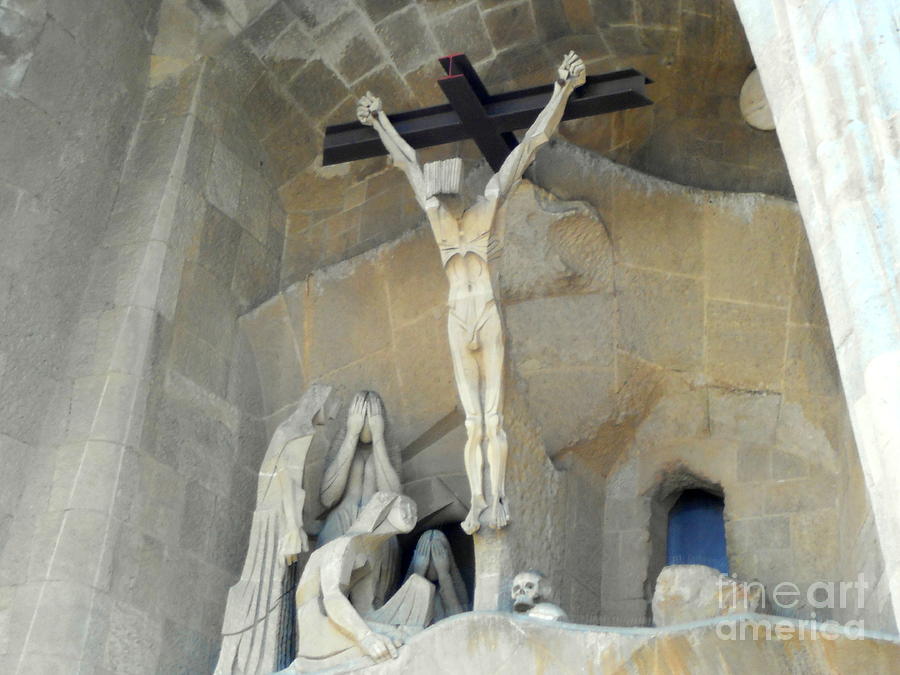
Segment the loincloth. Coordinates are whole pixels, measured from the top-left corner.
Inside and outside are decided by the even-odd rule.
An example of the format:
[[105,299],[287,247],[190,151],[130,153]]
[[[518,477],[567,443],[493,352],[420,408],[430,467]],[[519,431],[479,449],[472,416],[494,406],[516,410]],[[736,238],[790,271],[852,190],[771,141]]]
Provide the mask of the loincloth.
[[466,333],[468,337],[467,342],[467,348],[471,351],[478,351],[481,347],[480,332],[491,317],[497,315],[496,302],[492,299],[487,301],[477,315],[472,315],[462,316],[451,306],[448,313],[448,321]]

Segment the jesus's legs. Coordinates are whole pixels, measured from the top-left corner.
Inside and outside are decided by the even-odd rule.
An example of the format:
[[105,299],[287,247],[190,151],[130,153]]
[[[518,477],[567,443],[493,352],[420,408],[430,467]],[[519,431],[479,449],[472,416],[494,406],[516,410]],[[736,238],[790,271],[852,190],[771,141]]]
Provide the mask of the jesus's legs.
[[455,377],[460,399],[466,415],[465,422],[467,437],[464,453],[464,461],[471,492],[471,503],[469,513],[461,525],[466,534],[472,534],[480,528],[480,516],[487,506],[483,491],[483,461],[481,448],[483,436],[483,418],[479,392],[479,367],[476,354],[467,347],[470,341],[470,330],[452,313],[449,318],[448,327],[449,342]]
[[488,525],[495,529],[505,527],[510,519],[505,501],[505,476],[508,452],[507,438],[503,427],[502,404],[502,387],[504,352],[504,344],[500,317],[496,306],[490,305],[490,314],[481,329],[482,366],[484,379],[484,416],[487,441],[487,453],[491,491],[491,503],[488,513]]

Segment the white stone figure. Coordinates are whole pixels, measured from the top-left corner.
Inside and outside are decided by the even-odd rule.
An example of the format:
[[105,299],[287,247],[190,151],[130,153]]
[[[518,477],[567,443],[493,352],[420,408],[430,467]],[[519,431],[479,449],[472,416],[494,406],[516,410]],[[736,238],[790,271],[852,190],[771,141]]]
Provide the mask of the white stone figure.
[[469,601],[468,592],[461,576],[446,536],[438,530],[428,530],[419,537],[407,574],[407,579],[417,574],[435,585],[437,592],[435,596],[433,618],[435,622],[447,617],[467,611]]
[[297,657],[286,673],[312,672],[329,668],[346,661],[366,656],[377,662],[397,656],[397,649],[411,635],[420,630],[430,621],[434,591],[430,583],[418,575],[411,577],[391,600],[379,610],[373,611],[376,580],[369,562],[389,538],[412,530],[416,523],[416,505],[410,498],[398,494],[378,492],[372,496],[347,533],[319,548],[309,558],[296,590],[297,621]]
[[522,613],[530,617],[551,621],[568,621],[567,613],[557,605],[549,601],[552,591],[549,583],[541,573],[533,571],[518,573],[512,582],[511,593],[514,610],[518,613]]
[[293,414],[278,426],[269,443],[259,474],[256,508],[253,515],[247,554],[240,579],[229,591],[223,625],[223,639],[219,658],[215,671],[215,675],[247,675],[270,672],[274,669],[279,633],[279,622],[285,570],[309,545],[302,518],[305,495],[302,485],[306,457],[314,437],[328,417],[326,409],[332,387],[314,384],[303,396]]
[[[381,101],[370,93],[359,100],[358,119],[376,130],[394,163],[406,173],[420,207],[425,211],[438,244],[449,285],[449,341],[458,391],[466,416],[467,442],[463,453],[471,491],[470,511],[461,526],[470,535],[479,529],[481,514],[487,509],[487,525],[494,528],[503,528],[508,522],[504,480],[508,449],[502,416],[502,388],[504,345],[498,302],[488,266],[488,251],[496,216],[502,201],[511,191],[533,160],[536,152],[556,131],[569,96],[586,79],[583,61],[571,51],[563,59],[550,101],[497,172],[489,181],[482,196],[472,205],[464,209],[457,195],[444,192],[449,184],[457,183],[458,171],[428,171],[432,179],[427,179],[413,149],[396,131],[383,110]],[[482,483],[483,460],[481,445],[486,436],[492,502],[488,510]],[[450,178],[438,180],[437,175]]]
[[[363,391],[356,394],[349,407],[345,435],[335,455],[326,468],[321,485],[320,497],[324,507],[332,507],[318,536],[317,546],[324,546],[347,532],[373,494],[380,492],[401,493],[401,483],[398,473],[392,463],[385,440],[385,422],[383,405],[378,393],[371,391]],[[381,606],[393,590],[398,576],[400,562],[399,547],[396,538],[388,538],[381,551],[373,555],[372,562],[377,580],[375,595],[375,607]]]

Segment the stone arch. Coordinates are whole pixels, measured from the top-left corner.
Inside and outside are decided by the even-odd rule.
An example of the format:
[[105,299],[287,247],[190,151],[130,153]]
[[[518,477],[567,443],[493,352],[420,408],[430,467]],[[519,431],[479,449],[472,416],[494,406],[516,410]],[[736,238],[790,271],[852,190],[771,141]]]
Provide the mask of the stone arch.
[[652,599],[657,577],[666,564],[667,552],[667,539],[670,513],[680,496],[689,490],[699,490],[725,499],[725,493],[720,482],[704,477],[702,473],[696,472],[684,464],[680,464],[662,474],[650,497],[650,516],[648,527],[650,552],[647,565],[647,576],[645,582],[645,596],[648,602]]
[[[317,158],[324,125],[353,120],[355,98],[370,89],[384,96],[389,112],[445,102],[434,81],[442,72],[434,60],[442,53],[466,50],[491,91],[504,91],[543,82],[560,56],[571,48],[584,56],[592,73],[634,65],[653,76],[655,106],[597,119],[564,123],[561,134],[579,145],[651,174],[701,187],[792,194],[774,135],[749,130],[738,113],[737,98],[741,83],[753,64],[732,3],[693,0],[690,12],[661,11],[652,0],[610,8],[586,1],[578,12],[543,0],[512,8],[457,7],[457,3],[385,3],[313,2],[306,0],[164,0],[150,81],[187,67],[200,56],[226,60],[258,71],[252,81],[233,80],[247,109],[247,116],[260,122],[253,132],[277,165],[275,180],[282,206],[297,220],[295,236],[285,238],[284,282],[298,281],[316,268],[355,255],[412,227],[419,219],[402,177],[385,169],[383,157],[324,170]],[[438,156],[452,151],[476,162],[471,144],[425,151]],[[716,83],[715,87],[683,87],[682,80]],[[349,199],[350,187],[365,182],[362,209],[358,190]],[[703,138],[683,152],[685,136]]]

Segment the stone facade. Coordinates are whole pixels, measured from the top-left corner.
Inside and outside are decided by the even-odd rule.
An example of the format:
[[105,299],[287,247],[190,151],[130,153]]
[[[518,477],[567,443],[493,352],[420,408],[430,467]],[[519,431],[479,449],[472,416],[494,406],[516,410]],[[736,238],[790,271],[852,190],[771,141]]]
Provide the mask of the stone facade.
[[[855,580],[857,570],[841,558],[841,542],[856,533],[841,531],[840,518],[861,478],[850,479],[854,458],[840,451],[854,445],[828,332],[796,206],[779,198],[688,190],[625,169],[561,143],[542,154],[534,175],[557,193],[584,202],[563,202],[524,183],[509,203],[498,264],[516,403],[507,405],[508,418],[523,401],[548,456],[559,469],[560,491],[544,486],[546,518],[569,524],[559,546],[566,554],[544,568],[561,590],[561,603],[575,620],[608,625],[645,625],[658,564],[654,562],[656,504],[685,486],[718,486],[725,494],[729,554],[733,571],[771,586],[785,580],[805,586],[816,580]],[[341,385],[348,392],[373,382],[395,414],[395,443],[407,447],[457,406],[448,354],[444,281],[430,232],[423,227],[367,254],[313,274],[241,319],[259,368],[270,431],[307,385],[319,381]],[[867,602],[884,629],[891,625],[884,586]],[[721,262],[741,257],[741,267]]]
[[[161,35],[153,49],[160,77],[188,66],[192,52],[213,55],[223,44],[264,68],[245,100],[255,132],[265,149],[288,217],[282,278],[285,287],[317,268],[350,257],[394,238],[417,222],[417,210],[403,178],[394,171],[375,177],[385,166],[383,157],[324,169],[317,152],[325,125],[354,120],[356,99],[370,89],[383,98],[389,113],[445,102],[434,80],[442,74],[436,55],[466,51],[490,90],[500,92],[544,82],[543,69],[571,49],[581,54],[591,74],[632,66],[652,74],[654,107],[562,124],[562,135],[579,144],[660,177],[708,188],[761,191],[790,196],[792,191],[775,136],[749,128],[740,116],[738,99],[741,83],[754,66],[734,6],[709,0],[690,0],[679,5],[679,11],[663,10],[653,0],[630,0],[611,5],[593,0],[521,0],[512,4],[470,0],[336,1],[327,3],[327,9],[310,0],[227,0],[221,13],[198,16],[178,0],[163,3]],[[467,142],[457,152],[474,159],[478,153]],[[236,37],[229,42],[222,24]]]
[[[89,470],[101,462],[117,465],[121,448],[105,443],[74,443],[73,419],[89,387],[85,367],[105,369],[109,363],[93,363],[75,346],[88,324],[103,332],[109,346],[115,335],[112,294],[103,305],[88,307],[83,300],[85,289],[93,281],[102,243],[114,226],[110,216],[144,95],[159,2],[115,0],[80,4],[6,1],[0,3],[0,243],[0,536],[0,671],[54,672],[60,662],[55,655],[64,649],[68,670],[81,666],[81,650],[75,646],[93,639],[98,627],[87,610],[92,602],[103,603],[107,619],[111,616],[106,598],[97,599],[105,582],[92,577],[101,556],[100,536],[86,535],[110,508],[113,495]],[[57,478],[61,463],[84,466],[91,486],[73,497],[79,510],[60,509],[60,498],[69,485]],[[119,620],[113,651],[132,627]],[[40,602],[53,596],[52,610],[35,611]],[[95,417],[96,427],[122,421]],[[70,528],[62,537],[63,522]],[[121,620],[128,614],[116,609]]]
[[[277,289],[284,217],[239,103],[239,58],[230,52],[196,64],[150,89],[139,114],[114,198],[98,221],[109,225],[80,260],[84,281],[67,280],[81,295],[73,325],[66,332],[70,351],[59,436],[46,440],[45,474],[53,480],[40,486],[43,493],[23,497],[14,532],[21,533],[3,549],[11,587],[5,605],[10,632],[5,643],[11,672],[49,672],[83,660],[84,667],[121,672],[133,661],[156,661],[163,645],[168,645],[159,672],[208,670],[216,657],[224,599],[217,590],[240,570],[240,542],[247,527],[225,525],[242,521],[265,438],[253,415],[259,405],[255,369],[241,369],[243,344],[236,329],[238,315]],[[91,607],[91,622],[78,621],[51,633],[30,630],[61,608]],[[35,529],[29,532],[22,505],[31,502]]]
[[[788,7],[782,2],[683,0],[677,10],[660,1],[494,0],[81,0],[0,0],[0,599],[0,671],[12,673],[203,673],[215,665],[227,590],[241,570],[265,440],[310,383],[327,381],[343,393],[377,388],[386,402],[408,490],[424,496],[435,475],[462,500],[460,420],[446,341],[446,285],[435,246],[402,176],[379,159],[324,169],[318,159],[324,125],[352,119],[357,95],[373,89],[395,110],[440,103],[435,56],[460,49],[468,53],[492,92],[539,84],[568,48],[585,57],[590,74],[632,65],[652,75],[654,107],[563,124],[564,139],[545,149],[512,202],[499,265],[508,341],[506,422],[513,454],[508,479],[514,520],[507,532],[477,538],[478,609],[508,609],[508,585],[517,570],[538,567],[552,580],[559,603],[576,622],[644,626],[661,557],[665,508],[681,488],[706,487],[724,494],[728,553],[734,573],[767,585],[867,579],[863,607],[795,609],[794,616],[866,621],[866,629],[895,633],[898,595],[893,407],[896,297],[895,103],[890,75],[898,51],[885,2],[864,17],[835,7]],[[636,640],[618,654],[640,669],[683,656],[701,672],[720,658],[753,659],[710,639],[710,627],[689,635],[609,634],[523,625],[534,641],[573,640],[574,650]],[[830,652],[802,643],[802,655],[825,668],[887,670],[896,658],[889,642],[842,642]],[[444,627],[451,641],[483,631],[532,663],[554,663],[547,650],[519,649],[520,626],[510,619],[478,614]],[[756,57],[780,137],[745,126],[737,95]],[[488,176],[474,146],[465,143],[422,152],[422,160],[462,155],[470,195]],[[754,668],[788,659],[768,641]],[[805,44],[825,45],[815,63],[801,58]]]

